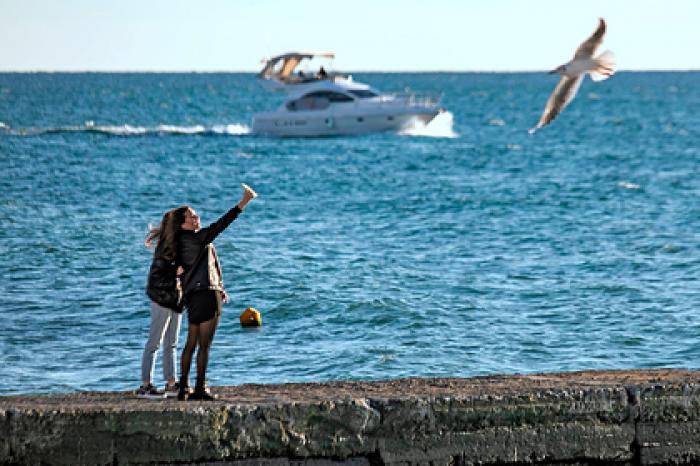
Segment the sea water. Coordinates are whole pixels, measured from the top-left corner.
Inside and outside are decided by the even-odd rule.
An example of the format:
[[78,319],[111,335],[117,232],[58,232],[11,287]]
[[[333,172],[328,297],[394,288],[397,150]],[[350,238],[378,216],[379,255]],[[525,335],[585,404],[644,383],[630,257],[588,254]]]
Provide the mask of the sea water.
[[[213,345],[208,376],[211,385],[438,376],[442,377],[646,367],[700,368],[700,73],[621,73],[602,83],[585,82],[576,99],[551,125],[529,136],[557,79],[545,74],[362,74],[354,77],[386,91],[439,93],[447,111],[431,126],[407,132],[331,138],[277,139],[250,134],[251,114],[280,106],[283,96],[262,91],[252,74],[0,74],[0,381],[0,394],[134,389],[140,382],[140,360],[151,316],[144,286],[152,252],[142,245],[149,223],[157,224],[164,210],[186,203],[196,208],[207,225],[240,200],[240,181],[252,185],[260,195],[216,241],[230,297]],[[262,311],[263,327],[254,331],[239,327],[238,314],[249,305]],[[162,379],[159,359],[155,382]]]

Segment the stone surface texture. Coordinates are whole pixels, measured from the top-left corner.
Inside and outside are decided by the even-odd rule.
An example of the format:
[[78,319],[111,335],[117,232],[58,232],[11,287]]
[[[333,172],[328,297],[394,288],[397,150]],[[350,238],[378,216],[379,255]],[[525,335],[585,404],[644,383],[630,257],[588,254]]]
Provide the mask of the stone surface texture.
[[595,464],[648,465],[700,463],[700,371],[659,369],[653,370],[602,371],[448,379],[418,378],[364,382],[358,381],[224,387],[213,388],[219,399],[213,402],[144,401],[127,392],[0,397],[0,464],[114,464],[183,463],[275,466],[374,465]]

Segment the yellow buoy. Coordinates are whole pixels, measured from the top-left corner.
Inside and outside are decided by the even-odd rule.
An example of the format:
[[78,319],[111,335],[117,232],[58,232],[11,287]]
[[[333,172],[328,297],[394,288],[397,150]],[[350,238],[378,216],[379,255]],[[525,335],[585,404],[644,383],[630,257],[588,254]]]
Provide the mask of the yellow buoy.
[[262,321],[260,312],[254,308],[248,306],[240,315],[240,322],[241,326],[246,327],[258,327],[262,326]]

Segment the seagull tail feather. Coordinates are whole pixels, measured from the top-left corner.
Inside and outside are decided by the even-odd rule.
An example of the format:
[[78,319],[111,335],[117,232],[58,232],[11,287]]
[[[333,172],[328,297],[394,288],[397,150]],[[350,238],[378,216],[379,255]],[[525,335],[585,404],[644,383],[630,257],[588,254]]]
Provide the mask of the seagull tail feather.
[[607,79],[615,73],[616,67],[616,59],[614,54],[611,50],[607,50],[595,58],[596,68],[590,72],[591,79],[594,81],[601,81]]

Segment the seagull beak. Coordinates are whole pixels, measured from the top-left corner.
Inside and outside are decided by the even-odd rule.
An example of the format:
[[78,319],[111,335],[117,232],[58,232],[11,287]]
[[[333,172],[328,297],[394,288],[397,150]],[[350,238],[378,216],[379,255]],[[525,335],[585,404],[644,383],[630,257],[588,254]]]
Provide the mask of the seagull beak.
[[559,68],[549,71],[548,75],[549,74],[557,74],[559,70]]

